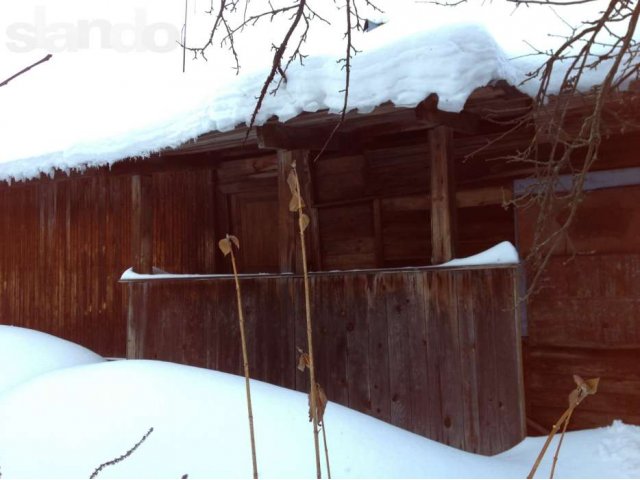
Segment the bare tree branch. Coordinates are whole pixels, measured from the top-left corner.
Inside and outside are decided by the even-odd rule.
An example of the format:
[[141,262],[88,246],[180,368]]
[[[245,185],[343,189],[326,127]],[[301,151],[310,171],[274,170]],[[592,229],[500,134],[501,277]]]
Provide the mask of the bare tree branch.
[[9,82],[22,75],[30,70],[35,67],[43,63],[48,61],[52,58],[53,54],[48,54],[40,60],[18,72],[4,81],[0,83],[0,87],[6,86]]
[[[240,69],[239,55],[235,47],[235,37],[244,32],[246,28],[251,27],[264,20],[272,21],[276,18],[291,15],[288,19],[288,26],[282,40],[277,44],[272,45],[273,55],[270,69],[256,98],[255,106],[248,125],[247,136],[252,128],[268,94],[275,95],[283,84],[287,83],[287,73],[292,63],[297,60],[303,65],[306,55],[301,51],[309,36],[312,22],[317,21],[329,24],[329,21],[313,8],[309,0],[294,0],[291,4],[284,6],[275,6],[269,1],[265,10],[250,14],[248,8],[249,0],[220,0],[217,9],[212,4],[209,13],[216,16],[208,37],[201,47],[184,47],[194,54],[194,58],[201,57],[207,60],[206,53],[218,38],[221,47],[226,47],[233,55],[236,72]],[[335,8],[345,8],[347,20],[347,27],[345,32],[346,54],[339,62],[344,62],[345,82],[343,109],[336,130],[342,125],[347,110],[352,58],[357,52],[352,42],[352,31],[362,29],[361,24],[363,20],[358,11],[358,2],[376,12],[382,12],[371,0],[345,0],[346,4]],[[244,2],[241,21],[236,25],[232,25],[227,15],[236,11],[242,4]],[[327,146],[333,136],[332,133],[326,142]]]
[[[528,287],[527,297],[536,292],[542,273],[561,242],[568,239],[567,234],[583,199],[586,176],[598,159],[602,138],[605,133],[605,113],[622,126],[634,124],[635,129],[639,127],[637,114],[625,115],[624,110],[608,112],[607,106],[615,103],[616,97],[622,95],[621,89],[628,80],[638,76],[640,65],[632,60],[638,57],[638,45],[633,39],[640,13],[640,4],[622,0],[612,0],[598,18],[576,27],[559,48],[550,54],[547,60],[532,76],[540,81],[532,117],[526,120],[535,126],[535,138],[526,150],[515,155],[513,159],[532,163],[535,167],[536,185],[522,197],[513,200],[514,206],[525,207],[535,205],[538,213],[531,249],[526,259],[532,273]],[[605,74],[601,85],[589,92],[583,93],[581,85],[584,73],[600,68]],[[565,68],[557,94],[551,85],[555,70]],[[567,190],[559,189],[559,177],[566,173],[572,174],[572,181]],[[620,34],[615,34],[609,25],[626,21],[626,30]],[[551,229],[550,222],[551,218],[560,219],[560,224]],[[547,138],[549,148],[541,151],[540,146]],[[581,112],[582,118],[576,125],[575,111]],[[605,42],[598,41],[601,35],[613,37]]]

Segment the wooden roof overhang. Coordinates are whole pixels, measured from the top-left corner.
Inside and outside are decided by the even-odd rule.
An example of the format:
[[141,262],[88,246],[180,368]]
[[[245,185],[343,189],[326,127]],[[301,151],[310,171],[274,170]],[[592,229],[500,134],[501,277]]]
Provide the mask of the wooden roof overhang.
[[[348,112],[342,124],[326,147],[325,156],[348,155],[371,151],[383,152],[386,148],[398,151],[428,150],[426,132],[437,126],[445,126],[451,129],[455,138],[454,146],[456,158],[465,158],[483,147],[482,157],[494,157],[519,147],[532,138],[530,132],[519,131],[505,136],[503,132],[505,124],[529,111],[532,99],[503,82],[477,89],[468,100],[463,111],[457,114],[437,109],[437,96],[431,95],[415,108],[397,107],[389,102],[378,106],[368,113]],[[340,115],[325,111],[305,112],[285,122],[273,118],[264,124],[247,131],[245,124],[225,132],[209,132],[176,148],[165,149],[144,159],[129,159],[116,163],[109,168],[112,174],[143,174],[166,170],[205,168],[223,161],[269,155],[278,149],[320,151],[340,120]],[[469,177],[478,177],[477,166],[473,165]]]
[[[339,116],[328,112],[304,113],[286,122],[279,122],[275,119],[248,131],[246,127],[240,127],[228,132],[211,132],[183,145],[176,149],[163,151],[153,158],[138,162],[128,162],[114,166],[113,170],[132,168],[134,270],[139,273],[151,273],[152,182],[149,173],[172,167],[181,169],[207,166],[228,160],[277,153],[277,175],[280,218],[289,219],[287,176],[296,163],[301,171],[309,172],[310,153],[326,148],[327,153],[343,155],[380,147],[397,148],[412,144],[419,148],[428,165],[430,179],[424,190],[430,192],[432,264],[445,262],[455,257],[456,231],[456,200],[454,167],[456,156],[454,138],[481,138],[480,143],[487,144],[487,137],[501,131],[500,120],[521,117],[530,107],[530,99],[506,84],[478,89],[459,114],[439,110],[437,96],[431,94],[415,108],[399,108],[389,103],[381,105],[366,114],[348,112],[335,135],[331,135],[340,120]],[[290,222],[282,220],[279,237],[291,240],[281,242],[280,257],[281,272],[291,271],[295,233]],[[310,189],[305,196],[313,203]],[[311,208],[312,223],[317,225]]]

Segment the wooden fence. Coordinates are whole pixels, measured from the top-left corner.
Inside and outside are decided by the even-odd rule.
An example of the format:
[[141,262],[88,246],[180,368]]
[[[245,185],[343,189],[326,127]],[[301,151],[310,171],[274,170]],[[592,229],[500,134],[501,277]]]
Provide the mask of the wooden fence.
[[[513,266],[506,268],[381,270],[313,274],[311,279],[317,375],[329,399],[443,443],[474,452],[492,455],[509,448],[524,438],[524,406],[519,327],[514,308],[516,270]],[[147,280],[129,282],[128,357],[172,361],[241,374],[241,357],[233,280],[229,276],[194,280]],[[241,279],[247,323],[251,377],[285,387],[307,391],[307,374],[297,371],[297,347],[306,350],[303,286],[301,276],[282,275],[274,276],[246,276]]]

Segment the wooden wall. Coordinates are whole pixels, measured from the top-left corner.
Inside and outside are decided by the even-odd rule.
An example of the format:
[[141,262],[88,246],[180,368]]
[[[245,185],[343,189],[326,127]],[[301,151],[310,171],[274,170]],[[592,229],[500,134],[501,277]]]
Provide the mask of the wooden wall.
[[[81,343],[106,356],[123,356],[125,347],[123,291],[116,283],[122,272],[131,265],[131,176],[104,170],[89,170],[82,175],[62,176],[0,186],[1,293],[0,310],[3,322],[35,328]],[[389,149],[323,160],[312,166],[306,179],[314,185],[309,190],[309,203],[315,208],[317,237],[310,243],[312,268],[317,270],[424,265],[430,263],[427,161],[422,146],[394,156]],[[172,273],[201,273],[228,272],[228,265],[217,252],[216,241],[227,232],[239,235],[244,249],[239,269],[244,272],[280,272],[278,159],[274,153],[258,157],[235,160],[189,170],[153,172],[153,266]],[[460,255],[471,254],[510,237],[511,212],[503,210],[494,200],[493,204],[461,208]]]
[[[62,177],[0,186],[0,319],[1,323],[36,329],[79,343],[105,356],[123,357],[126,352],[126,292],[118,281],[124,270],[132,265],[131,248],[131,177],[124,175],[113,175],[103,170],[93,170],[85,176]],[[210,171],[158,173],[153,176],[155,204],[154,239],[154,265],[168,271],[180,273],[213,273],[215,257],[213,178]]]
[[126,333],[125,328],[123,288],[116,282],[129,262],[130,222],[129,218],[130,186],[128,179],[96,175],[89,177],[55,181],[49,179],[0,187],[0,316],[2,323],[37,329],[77,342],[104,355],[123,356]]
[[[566,407],[566,393],[573,388],[572,373],[586,377],[601,377],[598,395],[588,399],[577,409],[572,418],[572,429],[609,425],[613,419],[619,418],[630,423],[640,423],[640,251],[640,187],[620,187],[589,192],[566,239],[552,259],[541,280],[542,291],[532,298],[527,310],[528,339],[525,349],[525,375],[527,394],[527,416],[548,429]],[[521,250],[525,255],[529,247],[536,211],[518,211],[519,237]],[[549,220],[554,225],[562,218],[553,218]]]
[[[428,151],[427,144],[419,144],[410,148],[370,150],[360,155],[322,159],[310,167],[314,190],[311,194],[319,219],[322,269],[376,268],[414,265],[429,265],[431,256]],[[456,255],[460,257],[472,255],[503,241],[515,241],[513,211],[502,207],[503,194],[500,187],[486,188],[475,187],[475,190],[465,189],[458,199],[458,234]]]
[[[518,443],[524,435],[519,324],[514,310],[515,268],[454,270],[432,269],[316,274],[311,277],[316,361],[319,381],[330,399],[427,437],[470,451],[493,455]],[[131,282],[130,357],[153,358],[190,364],[240,374],[242,370],[236,306],[232,277],[203,280],[189,280]],[[303,391],[308,390],[307,375],[297,370],[297,347],[307,350],[302,279],[295,275],[281,276],[242,278],[242,284],[252,378]]]

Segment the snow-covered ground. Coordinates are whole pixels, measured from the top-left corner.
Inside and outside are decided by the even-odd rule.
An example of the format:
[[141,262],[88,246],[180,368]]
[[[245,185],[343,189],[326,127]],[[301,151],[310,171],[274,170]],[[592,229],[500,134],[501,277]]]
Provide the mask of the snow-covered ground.
[[14,386],[46,372],[71,366],[94,363],[103,362],[103,358],[91,351],[78,345],[45,333],[23,328],[0,325],[0,393]]
[[[190,477],[251,477],[251,465],[243,378],[218,372],[156,361],[122,361],[91,363],[95,358],[78,355],[81,347],[53,339],[44,343],[39,333],[22,331],[21,342],[11,342],[17,335],[9,328],[0,328],[0,345],[3,357],[1,377],[22,375],[23,382],[0,393],[0,467],[4,478],[87,478],[97,466],[126,452],[151,426],[155,430],[131,457],[101,473],[99,478],[178,478],[187,473]],[[544,438],[529,438],[511,450],[495,457],[484,457],[452,449],[330,402],[325,416],[333,477],[459,477],[522,478],[526,476],[543,442]],[[306,395],[255,381],[252,384],[259,470],[262,477],[314,477],[314,468],[311,428],[308,422]],[[565,438],[556,477],[640,477],[640,428],[616,422],[612,427],[569,433]],[[538,471],[542,478],[549,473],[548,458]],[[29,378],[24,374],[26,363],[34,374]],[[51,358],[56,358],[58,369],[52,371]],[[31,338],[34,349],[27,346]]]

